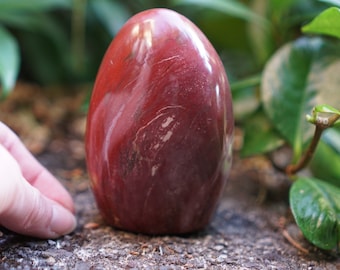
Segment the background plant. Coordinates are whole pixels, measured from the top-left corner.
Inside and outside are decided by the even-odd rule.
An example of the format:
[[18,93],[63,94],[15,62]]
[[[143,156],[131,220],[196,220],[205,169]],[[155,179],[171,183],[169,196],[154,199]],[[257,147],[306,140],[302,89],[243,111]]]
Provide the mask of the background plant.
[[[240,152],[243,157],[268,153],[287,145],[293,150],[292,163],[297,163],[307,148],[314,135],[315,126],[307,121],[305,116],[314,110],[320,117],[328,117],[337,113],[320,110],[320,105],[325,104],[339,110],[340,104],[340,96],[338,92],[340,73],[339,19],[339,0],[272,0],[268,1],[258,0],[212,0],[208,1],[200,0],[44,0],[25,1],[14,0],[0,0],[0,80],[2,87],[2,94],[8,94],[14,86],[17,79],[26,80],[44,85],[59,84],[69,86],[86,83],[93,83],[101,60],[110,41],[129,17],[142,10],[155,7],[166,7],[179,11],[197,24],[211,41],[219,53],[225,65],[232,87],[236,123],[245,131],[244,145]],[[314,177],[291,176],[293,182],[290,194],[290,201],[295,219],[306,237],[317,246],[324,249],[332,249],[339,246],[340,228],[339,200],[340,174],[340,129],[335,126],[324,131],[309,166]]]
[[[320,34],[328,36],[301,36],[283,46],[273,54],[264,67],[260,88],[261,102],[264,115],[273,127],[272,140],[272,146],[276,147],[282,142],[288,143],[293,150],[293,165],[288,166],[286,171],[294,181],[289,194],[291,208],[296,221],[306,238],[321,249],[329,249],[339,248],[340,236],[340,175],[332,168],[338,166],[338,154],[333,153],[340,138],[337,129],[325,130],[336,124],[339,117],[339,111],[334,108],[339,106],[340,98],[337,94],[340,83],[339,77],[340,63],[339,37],[340,29],[333,26],[340,25],[340,8],[332,7],[324,11],[301,29],[306,33]],[[320,147],[313,159],[311,170],[320,180],[314,177],[304,177],[292,175],[305,167],[317,148],[320,137],[323,145],[320,153]],[[248,135],[249,142],[253,135],[262,136],[253,132]],[[264,145],[264,148],[255,151],[268,151],[268,145]],[[243,147],[249,152],[249,148]],[[316,126],[310,125],[309,121]]]

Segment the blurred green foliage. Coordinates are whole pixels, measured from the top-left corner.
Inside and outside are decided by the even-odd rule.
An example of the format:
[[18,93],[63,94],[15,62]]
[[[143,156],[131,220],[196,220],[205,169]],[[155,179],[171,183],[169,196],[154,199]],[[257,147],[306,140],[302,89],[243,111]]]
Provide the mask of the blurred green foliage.
[[[93,82],[100,63],[106,49],[114,36],[123,24],[134,14],[142,10],[157,7],[164,7],[173,9],[185,15],[200,27],[210,40],[220,54],[225,65],[231,82],[237,82],[251,75],[260,74],[266,61],[276,49],[286,42],[300,35],[300,27],[329,5],[315,0],[272,0],[268,1],[258,0],[239,1],[235,0],[119,0],[33,0],[29,1],[15,0],[0,0],[0,77],[2,88],[6,92],[12,88],[17,78],[37,82],[44,85],[53,84],[65,84],[70,85],[85,82]],[[250,94],[245,90],[235,97]],[[7,50],[1,49],[6,46]]]

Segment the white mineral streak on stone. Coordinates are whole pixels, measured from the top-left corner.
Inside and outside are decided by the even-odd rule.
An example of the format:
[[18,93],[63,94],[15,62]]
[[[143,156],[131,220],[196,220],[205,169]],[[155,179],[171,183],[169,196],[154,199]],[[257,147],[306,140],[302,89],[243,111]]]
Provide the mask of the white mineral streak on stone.
[[172,131],[168,131],[165,135],[161,137],[161,140],[164,142],[168,141],[171,137],[173,133]]
[[173,122],[174,120],[174,116],[170,116],[172,117],[167,117],[164,122],[163,122],[161,126],[163,127],[161,128],[165,128],[169,126],[169,124]]
[[152,166],[151,170],[151,174],[153,177],[156,173],[159,167],[159,164],[155,164],[157,165]]

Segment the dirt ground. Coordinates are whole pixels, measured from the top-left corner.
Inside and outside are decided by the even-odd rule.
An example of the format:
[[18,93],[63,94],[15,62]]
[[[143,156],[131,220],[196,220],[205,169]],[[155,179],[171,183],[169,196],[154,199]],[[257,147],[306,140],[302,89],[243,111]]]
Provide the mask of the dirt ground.
[[196,234],[183,236],[147,236],[116,230],[106,225],[101,218],[89,187],[89,181],[86,171],[83,139],[85,123],[85,114],[79,111],[84,95],[45,97],[41,89],[23,84],[6,100],[0,106],[0,120],[5,122],[17,132],[28,147],[46,167],[54,173],[71,193],[75,202],[78,221],[78,227],[73,233],[56,240],[42,240],[19,236],[0,227],[0,269],[187,269],[304,269],[308,270],[325,269],[340,269],[340,259],[338,254],[319,250],[308,243],[301,234],[292,218],[287,201],[289,183],[285,176],[276,171],[266,157],[255,157],[241,160],[235,151],[233,167],[221,202],[212,222],[206,230]]

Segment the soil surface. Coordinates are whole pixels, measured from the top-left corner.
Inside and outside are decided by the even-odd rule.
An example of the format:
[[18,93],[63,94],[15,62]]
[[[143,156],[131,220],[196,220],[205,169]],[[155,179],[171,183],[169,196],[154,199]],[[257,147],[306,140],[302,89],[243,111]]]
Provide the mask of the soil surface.
[[[78,227],[73,233],[56,240],[43,240],[30,238],[15,234],[0,227],[0,269],[224,269],[340,269],[340,260],[335,251],[329,252],[322,251],[314,247],[305,240],[292,218],[287,201],[289,185],[288,179],[274,168],[267,157],[261,156],[245,159],[240,159],[235,151],[232,171],[220,205],[210,225],[203,231],[196,234],[181,236],[149,236],[124,232],[107,226],[102,220],[89,187],[89,181],[86,171],[83,140],[85,124],[85,114],[79,111],[85,95],[77,93],[69,96],[52,95],[53,91],[49,91],[49,97],[45,97],[46,91],[30,85],[22,84],[12,93],[10,97],[0,104],[0,119],[17,132],[27,146],[50,171],[57,176],[72,195],[75,202],[78,221]],[[242,140],[237,129],[235,144],[235,149]]]

